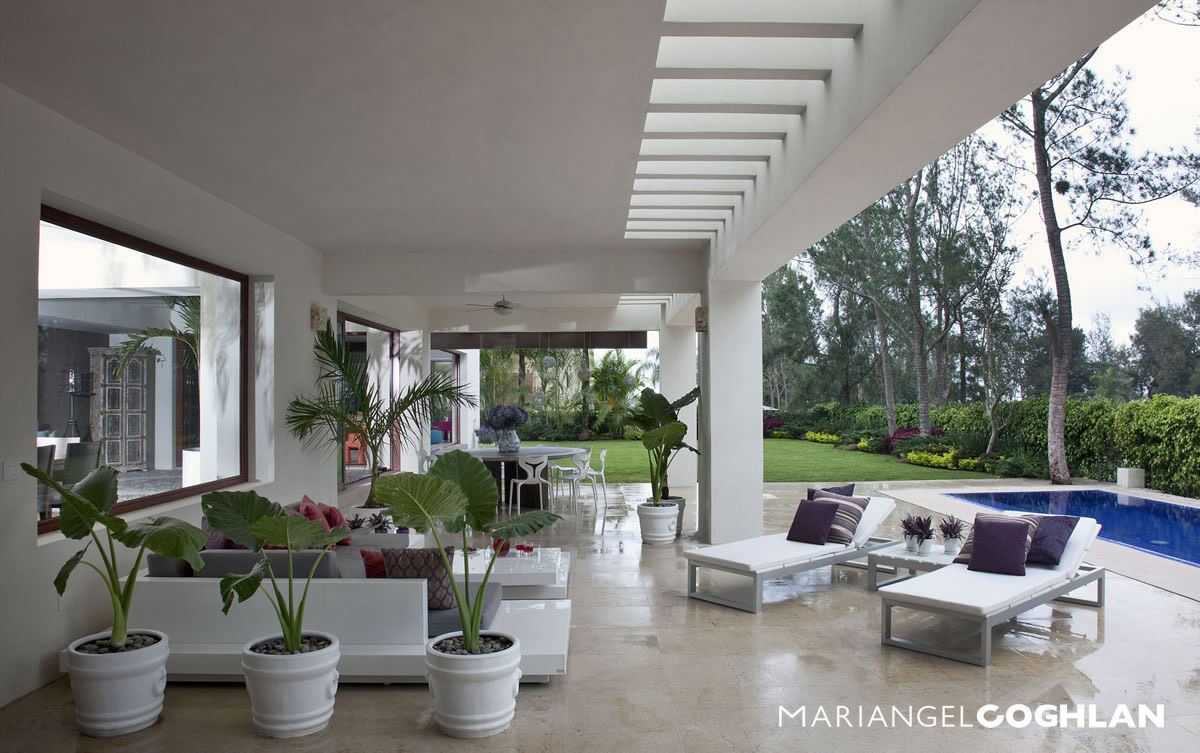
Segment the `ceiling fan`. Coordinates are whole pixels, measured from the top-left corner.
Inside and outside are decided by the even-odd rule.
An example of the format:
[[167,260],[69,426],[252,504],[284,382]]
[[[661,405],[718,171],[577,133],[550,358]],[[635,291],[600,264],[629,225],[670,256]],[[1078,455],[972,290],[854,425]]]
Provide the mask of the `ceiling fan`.
[[503,294],[501,299],[491,304],[481,304],[467,303],[466,306],[473,309],[491,309],[496,315],[504,317],[510,316],[516,311],[523,308],[521,305],[513,301],[509,301]]

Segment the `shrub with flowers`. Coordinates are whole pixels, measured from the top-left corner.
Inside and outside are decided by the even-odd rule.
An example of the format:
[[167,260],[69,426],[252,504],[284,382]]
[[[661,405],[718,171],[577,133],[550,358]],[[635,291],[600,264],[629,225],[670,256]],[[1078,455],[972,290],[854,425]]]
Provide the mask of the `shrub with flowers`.
[[763,434],[764,438],[772,437],[775,430],[780,429],[783,425],[783,421],[780,419],[771,417],[763,419]]

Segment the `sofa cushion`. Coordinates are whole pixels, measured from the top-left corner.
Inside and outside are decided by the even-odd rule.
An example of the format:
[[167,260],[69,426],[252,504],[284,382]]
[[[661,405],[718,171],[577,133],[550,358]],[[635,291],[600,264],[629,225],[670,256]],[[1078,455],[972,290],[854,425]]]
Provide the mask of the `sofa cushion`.
[[1025,578],[985,572],[971,571],[963,564],[952,564],[935,571],[880,588],[879,592],[889,601],[933,607],[971,615],[989,615],[1023,602],[1034,595],[1060,585],[1065,580],[1062,573],[1036,566],[1028,569]]
[[838,503],[838,510],[831,525],[827,539],[829,543],[852,544],[854,540],[854,535],[869,501],[865,498],[848,496],[823,491],[814,496],[814,501],[829,501]]
[[[427,592],[429,610],[454,608],[455,602],[449,575],[436,548],[385,548],[381,550],[388,578],[424,579],[428,581]],[[446,557],[453,566],[454,547],[445,547]]]
[[382,552],[378,550],[363,549],[359,550],[362,563],[364,570],[364,577],[369,578],[387,578],[387,571]]
[[[324,504],[325,503],[317,503],[317,507],[330,528],[342,527],[346,527],[346,520],[343,513],[337,507]],[[337,546],[344,546],[352,543],[350,535],[338,542]]]
[[813,500],[800,503],[797,508],[791,527],[786,537],[790,541],[822,545],[826,543],[834,517],[838,511],[838,503],[830,501]]
[[206,516],[201,516],[201,529],[207,534],[207,538],[203,548],[207,550],[214,550],[227,548],[227,541],[225,535],[221,532],[214,529],[209,523]]
[[1028,523],[1020,519],[1006,520],[986,519],[977,522],[973,530],[974,540],[974,549],[968,566],[968,570],[1020,576],[1025,576],[1025,561],[1029,550],[1026,545],[1028,541]]
[[[462,631],[461,619],[456,604],[449,608],[436,610],[432,609],[428,610],[428,637],[434,637],[447,633]],[[500,583],[489,582],[484,592],[481,625],[483,629],[489,628],[500,607],[502,596],[502,587]],[[470,590],[472,600],[478,586],[472,583]]]
[[855,484],[851,483],[843,486],[835,486],[818,489],[809,487],[807,491],[807,500],[812,501],[818,493],[824,492],[848,496],[853,495]]
[[826,543],[824,546],[788,541],[785,533],[778,533],[689,550],[683,554],[687,559],[746,572],[763,572],[800,564],[846,550],[845,544]]

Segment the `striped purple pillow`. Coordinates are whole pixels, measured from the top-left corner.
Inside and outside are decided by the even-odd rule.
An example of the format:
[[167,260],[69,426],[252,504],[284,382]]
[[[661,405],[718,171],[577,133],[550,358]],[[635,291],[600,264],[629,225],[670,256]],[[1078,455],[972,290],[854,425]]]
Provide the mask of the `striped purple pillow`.
[[827,542],[834,543],[851,544],[855,533],[869,500],[865,498],[848,496],[822,491],[816,495],[814,501],[837,502],[838,510],[833,519],[827,538]]

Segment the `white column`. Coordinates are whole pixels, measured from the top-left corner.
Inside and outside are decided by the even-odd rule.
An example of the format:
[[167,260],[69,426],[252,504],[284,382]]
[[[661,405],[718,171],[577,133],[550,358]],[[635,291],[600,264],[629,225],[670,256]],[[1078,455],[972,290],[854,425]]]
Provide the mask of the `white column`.
[[205,481],[236,476],[240,468],[240,402],[241,382],[240,377],[241,291],[238,282],[206,273],[200,277],[201,299],[200,360],[198,371],[200,390],[200,480]]
[[[468,350],[463,352],[459,359],[458,378],[463,387],[479,401],[481,393],[480,362],[478,350]],[[469,448],[475,448],[479,445],[475,431],[480,425],[480,409],[476,407],[464,407],[459,408],[460,425],[459,430],[459,441]]]
[[[367,326],[366,336],[367,373],[369,384],[378,390],[381,397],[388,401],[392,394],[391,332]],[[382,444],[378,461],[381,466],[391,467],[391,439],[387,437]]]
[[707,308],[708,332],[700,335],[702,394],[700,432],[702,456],[701,461],[699,531],[702,538],[711,543],[722,543],[762,535],[763,451],[761,430],[762,380],[761,353],[761,291],[759,282],[710,280],[701,302]]
[[[430,372],[430,338],[427,330],[411,330],[399,334],[399,346],[396,358],[396,367],[393,372],[397,387],[396,394],[401,394],[404,390],[428,376]],[[405,443],[401,450],[401,461],[399,470],[415,472],[419,470],[419,461],[418,450],[430,452],[430,432],[425,431],[416,445],[410,442]]]
[[148,459],[148,465],[158,470],[171,470],[176,467],[175,446],[175,397],[174,392],[175,378],[175,339],[167,337],[149,338],[146,344],[160,353],[154,364],[155,369],[153,411],[152,416],[147,419],[153,422],[153,446],[146,449],[152,454]]
[[[696,335],[693,321],[689,320],[684,326],[662,326],[659,331],[660,392],[671,401],[678,399],[698,385]],[[669,485],[676,494],[676,488],[696,484],[698,480],[699,457],[685,450],[677,456],[669,470]],[[691,446],[698,447],[697,404],[693,403],[680,411],[680,420],[688,426],[688,433],[684,440]]]

